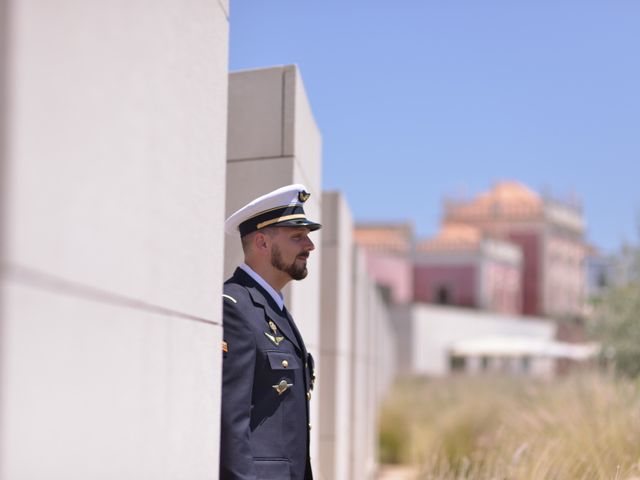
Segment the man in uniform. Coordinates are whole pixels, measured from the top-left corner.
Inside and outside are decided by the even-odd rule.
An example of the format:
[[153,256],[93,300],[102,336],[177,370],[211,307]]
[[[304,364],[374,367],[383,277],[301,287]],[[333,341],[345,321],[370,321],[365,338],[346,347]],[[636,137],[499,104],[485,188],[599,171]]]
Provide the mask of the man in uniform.
[[281,289],[292,280],[301,280],[307,276],[307,257],[315,247],[308,234],[322,226],[307,219],[302,206],[309,196],[303,185],[289,185],[257,198],[230,216],[225,223],[226,234],[240,234],[245,259],[224,286],[223,303],[223,373],[221,427],[220,480],[256,480],[260,479],[295,480],[312,480],[309,456],[309,402],[314,379],[312,356],[308,354],[296,324],[284,305]]

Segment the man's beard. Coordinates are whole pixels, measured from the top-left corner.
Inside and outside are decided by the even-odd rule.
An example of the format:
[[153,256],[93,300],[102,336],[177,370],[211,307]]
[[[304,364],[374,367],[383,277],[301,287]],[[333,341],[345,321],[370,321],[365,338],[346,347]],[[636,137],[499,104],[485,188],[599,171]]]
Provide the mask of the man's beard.
[[271,265],[277,269],[286,273],[294,280],[302,280],[308,275],[308,271],[305,263],[299,267],[296,263],[297,256],[290,265],[286,265],[283,260],[281,252],[278,246],[274,244],[272,247],[271,256]]

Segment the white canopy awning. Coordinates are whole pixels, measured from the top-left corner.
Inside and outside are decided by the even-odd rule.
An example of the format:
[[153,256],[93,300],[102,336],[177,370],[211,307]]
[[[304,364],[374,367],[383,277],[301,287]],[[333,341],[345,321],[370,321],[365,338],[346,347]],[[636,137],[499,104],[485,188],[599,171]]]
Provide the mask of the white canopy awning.
[[520,357],[542,357],[565,358],[575,360],[584,360],[595,357],[600,352],[600,345],[595,343],[573,344],[537,338],[514,336],[493,336],[489,337],[473,338],[455,342],[450,349],[451,354],[455,356]]

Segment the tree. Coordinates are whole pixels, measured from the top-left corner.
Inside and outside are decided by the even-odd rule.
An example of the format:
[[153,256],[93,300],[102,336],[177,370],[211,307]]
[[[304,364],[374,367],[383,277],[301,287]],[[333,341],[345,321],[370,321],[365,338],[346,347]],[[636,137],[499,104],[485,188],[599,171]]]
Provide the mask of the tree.
[[612,266],[612,281],[610,285],[595,302],[594,314],[590,325],[592,334],[601,342],[603,355],[609,361],[613,361],[617,372],[634,377],[640,376],[640,249],[636,246],[625,245],[615,257]]

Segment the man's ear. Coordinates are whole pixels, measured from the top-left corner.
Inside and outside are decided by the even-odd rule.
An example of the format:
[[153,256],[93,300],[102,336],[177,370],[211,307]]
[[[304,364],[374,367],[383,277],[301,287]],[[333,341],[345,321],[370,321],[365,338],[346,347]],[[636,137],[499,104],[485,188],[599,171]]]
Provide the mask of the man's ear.
[[270,246],[269,242],[270,240],[268,236],[261,232],[257,232],[254,237],[253,246],[255,251],[258,252],[265,253],[269,251]]

